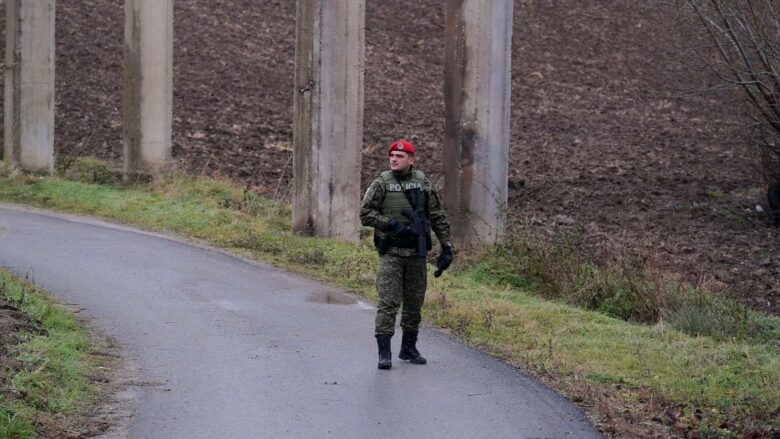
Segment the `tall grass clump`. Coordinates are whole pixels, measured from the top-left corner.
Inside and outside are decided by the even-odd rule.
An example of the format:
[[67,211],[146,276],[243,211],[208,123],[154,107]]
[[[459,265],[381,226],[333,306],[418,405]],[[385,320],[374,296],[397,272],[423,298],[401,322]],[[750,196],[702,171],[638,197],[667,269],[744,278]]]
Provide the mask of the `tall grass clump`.
[[116,184],[122,180],[122,174],[121,170],[113,168],[107,162],[91,157],[63,157],[57,159],[56,168],[57,174],[68,180],[77,181],[89,184]]
[[0,160],[0,178],[7,178],[16,176],[20,173],[19,172],[11,167],[6,161],[2,160]]
[[588,245],[576,231],[560,229],[550,236],[534,232],[521,226],[514,226],[501,242],[487,249],[482,257],[473,262],[472,275],[487,282],[502,284],[524,289],[547,299],[560,301],[631,322],[646,324],[665,323],[690,335],[713,337],[720,340],[733,339],[778,345],[780,338],[780,319],[760,314],[730,298],[698,288],[649,267],[645,258],[606,246],[597,247]]
[[675,283],[652,278],[642,271],[639,260],[622,255],[603,262],[584,250],[578,236],[571,231],[559,230],[551,237],[543,237],[524,228],[514,227],[502,242],[488,249],[484,260],[477,264],[480,270],[491,267],[491,278],[521,288],[527,288],[544,298],[558,300],[591,310],[597,310],[607,315],[629,321],[647,323],[657,321],[668,299],[680,286]]
[[673,327],[690,335],[711,337],[718,340],[734,339],[766,344],[780,347],[780,319],[762,314],[750,309],[747,305],[741,304],[732,299],[692,288],[686,288],[681,290],[679,295],[674,297],[664,315],[665,320]]

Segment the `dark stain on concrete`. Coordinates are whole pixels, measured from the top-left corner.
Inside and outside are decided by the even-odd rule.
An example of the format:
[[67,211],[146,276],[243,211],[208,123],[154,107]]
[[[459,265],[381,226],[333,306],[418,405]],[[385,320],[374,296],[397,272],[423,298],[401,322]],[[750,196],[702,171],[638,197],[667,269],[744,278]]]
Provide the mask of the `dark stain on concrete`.
[[459,208],[461,212],[467,212],[471,202],[471,192],[469,189],[474,185],[475,167],[475,157],[476,139],[478,134],[471,126],[463,127],[459,141],[460,145],[460,170],[461,168],[460,204]]

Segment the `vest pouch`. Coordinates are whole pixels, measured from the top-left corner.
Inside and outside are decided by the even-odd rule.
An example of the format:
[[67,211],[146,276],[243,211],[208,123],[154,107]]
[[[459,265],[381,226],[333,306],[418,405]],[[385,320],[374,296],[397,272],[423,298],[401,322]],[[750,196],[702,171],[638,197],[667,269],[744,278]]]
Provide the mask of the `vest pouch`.
[[377,250],[379,255],[381,256],[387,253],[391,246],[391,240],[388,235],[383,235],[381,236],[375,232],[374,237],[374,245]]

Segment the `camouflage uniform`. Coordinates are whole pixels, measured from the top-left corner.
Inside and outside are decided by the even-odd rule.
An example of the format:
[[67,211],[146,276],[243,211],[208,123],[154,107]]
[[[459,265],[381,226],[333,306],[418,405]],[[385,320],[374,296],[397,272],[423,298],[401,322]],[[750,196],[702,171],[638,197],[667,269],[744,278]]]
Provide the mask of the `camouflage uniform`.
[[[401,326],[404,331],[417,331],[421,320],[421,310],[424,300],[427,283],[427,270],[426,259],[418,255],[416,249],[391,246],[380,258],[376,281],[379,297],[375,327],[376,335],[394,335],[395,319],[398,311],[402,306]],[[431,183],[422,172],[413,169],[404,175],[396,175],[390,180],[387,171],[370,185],[362,201],[360,214],[362,225],[375,228],[375,240],[393,236],[389,231],[392,215],[388,214],[388,195],[394,195],[395,203],[405,203],[410,208],[409,201],[397,196],[404,193],[400,190],[419,187],[424,195],[425,207],[433,231],[440,242],[449,245],[450,237],[450,227],[436,191]]]

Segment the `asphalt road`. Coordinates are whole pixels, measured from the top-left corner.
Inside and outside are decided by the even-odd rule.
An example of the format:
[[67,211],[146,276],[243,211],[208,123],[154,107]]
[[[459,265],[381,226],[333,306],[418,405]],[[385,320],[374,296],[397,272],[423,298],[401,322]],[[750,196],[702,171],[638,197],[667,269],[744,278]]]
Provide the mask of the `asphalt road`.
[[[395,358],[392,371],[377,371],[372,306],[331,287],[260,264],[168,238],[96,221],[0,205],[0,265],[33,277],[36,283],[55,293],[62,301],[80,305],[94,318],[100,329],[119,340],[123,354],[138,366],[140,378],[129,394],[136,395],[138,408],[127,432],[131,438],[484,438],[602,438],[576,406],[511,367],[464,345],[431,327],[421,330],[419,348],[430,362],[424,366],[407,364]],[[393,337],[393,350],[396,355],[401,337]]]

